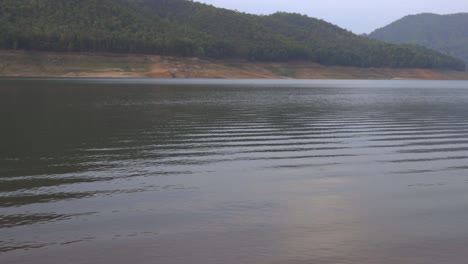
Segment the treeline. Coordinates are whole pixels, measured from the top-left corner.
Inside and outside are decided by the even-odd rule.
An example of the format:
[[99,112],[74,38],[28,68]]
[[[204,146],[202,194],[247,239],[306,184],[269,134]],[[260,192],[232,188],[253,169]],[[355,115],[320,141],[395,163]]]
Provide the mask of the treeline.
[[328,65],[338,65],[368,67],[407,67],[464,69],[465,65],[462,61],[428,49],[415,46],[388,44],[358,36],[324,21],[297,14],[279,13],[267,16],[252,15],[185,0],[2,0],[0,4],[0,49],[17,49],[80,52],[108,52],[137,53],[218,58],[239,58],[254,61],[310,61]]

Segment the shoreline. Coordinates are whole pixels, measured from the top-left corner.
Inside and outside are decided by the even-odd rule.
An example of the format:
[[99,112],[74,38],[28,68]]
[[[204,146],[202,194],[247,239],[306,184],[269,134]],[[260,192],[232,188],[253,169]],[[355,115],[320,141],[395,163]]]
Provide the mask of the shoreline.
[[167,79],[180,78],[225,79],[358,79],[381,80],[468,80],[468,71],[463,71],[402,68],[365,68],[338,66],[326,66],[310,62],[251,62],[240,60],[220,60],[136,54],[90,53],[70,53],[31,51],[10,51],[0,50],[0,77],[25,77],[94,78],[163,78]]

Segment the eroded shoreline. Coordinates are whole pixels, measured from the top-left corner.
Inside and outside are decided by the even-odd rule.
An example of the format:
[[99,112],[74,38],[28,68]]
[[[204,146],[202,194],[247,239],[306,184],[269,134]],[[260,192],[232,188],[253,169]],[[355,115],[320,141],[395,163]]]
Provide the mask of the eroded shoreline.
[[401,79],[442,80],[468,80],[468,72],[463,72],[447,70],[375,68],[365,68],[334,66],[325,66],[314,63],[306,62],[272,63],[257,63],[239,60],[217,60],[134,54],[77,53],[38,52],[20,51],[0,51],[0,77],[85,77],[120,78],[209,78],[232,79],[276,79],[280,78],[309,79]]

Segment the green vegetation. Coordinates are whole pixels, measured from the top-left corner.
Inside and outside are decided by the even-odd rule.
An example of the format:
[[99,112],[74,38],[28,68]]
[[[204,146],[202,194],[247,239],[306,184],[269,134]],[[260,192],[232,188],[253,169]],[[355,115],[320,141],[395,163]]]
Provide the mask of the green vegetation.
[[407,43],[420,45],[440,51],[462,59],[468,64],[468,13],[463,13],[448,15],[427,14],[423,14],[407,16],[387,26],[377,30],[369,35],[371,38],[398,44],[403,43]]
[[361,37],[324,21],[297,14],[279,13],[267,16],[257,16],[219,8],[187,0],[2,0],[0,4],[0,48],[7,49],[83,52],[139,53],[182,56],[193,56],[215,58],[237,58],[255,61],[309,61],[329,65],[368,67],[442,68],[462,70],[466,67],[462,61],[429,49],[410,45],[393,45]]

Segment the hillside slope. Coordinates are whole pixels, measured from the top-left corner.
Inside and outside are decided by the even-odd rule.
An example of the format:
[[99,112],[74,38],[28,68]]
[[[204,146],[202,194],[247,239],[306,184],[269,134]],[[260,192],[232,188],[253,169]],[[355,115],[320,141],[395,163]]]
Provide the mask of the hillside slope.
[[407,43],[421,45],[430,48],[458,57],[468,63],[468,13],[462,13],[447,15],[441,15],[426,13],[423,14],[407,16],[373,32],[368,36],[372,38],[396,44]]
[[2,0],[0,4],[0,48],[51,51],[140,53],[164,55],[246,59],[252,61],[308,61],[328,65],[336,65],[366,67],[439,68],[463,70],[466,66],[462,61],[426,48],[404,45],[393,45],[355,35],[345,30],[324,21],[297,14],[279,13],[267,16],[260,16],[247,14],[186,0],[51,0]]

